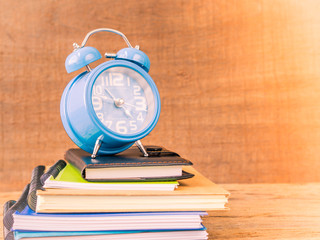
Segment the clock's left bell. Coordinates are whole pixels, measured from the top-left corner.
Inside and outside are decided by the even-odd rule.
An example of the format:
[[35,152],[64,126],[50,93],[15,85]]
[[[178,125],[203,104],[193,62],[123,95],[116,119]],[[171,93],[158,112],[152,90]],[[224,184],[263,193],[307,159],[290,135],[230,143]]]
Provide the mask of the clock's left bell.
[[70,73],[80,69],[81,68],[87,66],[91,63],[102,58],[101,54],[100,53],[96,48],[87,46],[88,47],[77,48],[68,56],[65,62],[65,66],[68,73]]

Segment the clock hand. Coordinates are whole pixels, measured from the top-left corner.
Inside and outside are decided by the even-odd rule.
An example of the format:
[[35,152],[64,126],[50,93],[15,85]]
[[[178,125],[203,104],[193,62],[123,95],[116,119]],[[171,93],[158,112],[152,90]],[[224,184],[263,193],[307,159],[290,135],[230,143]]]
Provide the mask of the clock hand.
[[116,101],[116,99],[112,93],[106,88],[105,87],[105,91],[111,96],[114,101]]
[[126,107],[122,105],[121,107],[124,109],[126,115],[133,119],[134,118],[130,112],[127,108],[124,108]]
[[126,115],[133,119],[134,118],[128,109],[124,106],[122,105],[125,104],[124,100],[121,98],[115,98],[113,94],[106,88],[105,89],[105,90],[112,98],[116,107],[120,107],[123,108]]
[[110,98],[109,98],[106,96],[101,96],[102,99],[108,101],[114,102],[114,100]]
[[[136,109],[139,107],[132,104],[126,102],[123,104],[136,108]],[[146,111],[147,113],[147,109],[140,109],[138,110]]]

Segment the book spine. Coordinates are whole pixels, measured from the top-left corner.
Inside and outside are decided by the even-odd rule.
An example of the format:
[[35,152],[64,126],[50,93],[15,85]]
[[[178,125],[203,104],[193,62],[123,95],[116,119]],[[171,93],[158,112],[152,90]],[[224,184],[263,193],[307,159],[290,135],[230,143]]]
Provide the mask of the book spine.
[[66,166],[66,162],[63,160],[58,160],[53,166],[49,168],[49,169],[45,174],[45,166],[40,165],[33,169],[30,185],[28,197],[27,199],[29,207],[33,210],[36,211],[37,198],[36,194],[37,190],[43,190],[44,192],[43,186],[46,180],[51,176],[56,177],[62,169]]
[[53,166],[49,168],[49,170],[40,177],[40,181],[42,185],[43,186],[46,180],[52,176],[53,176],[55,179],[58,175],[66,165],[66,162],[63,160],[58,160]]
[[13,233],[12,233],[10,225],[11,227],[12,225],[11,220],[9,216],[11,216],[8,214],[7,216],[7,213],[11,207],[15,204],[15,201],[13,200],[9,200],[11,201],[6,202],[3,207],[3,217],[4,215],[3,222],[3,239],[9,240],[14,239],[13,237]]
[[30,184],[29,193],[27,199],[28,204],[31,209],[35,211],[36,209],[37,198],[36,194],[37,190],[44,190],[40,181],[40,177],[43,175],[45,168],[45,166],[40,165],[33,169],[32,174],[32,176]]
[[27,199],[29,192],[30,184],[28,184],[24,189],[22,194],[18,200],[18,201],[11,200],[5,203],[3,207],[3,238],[6,240],[14,240],[14,235],[12,229],[11,231],[14,222],[13,218],[13,214],[17,211],[22,211],[27,205]]
[[78,155],[72,153],[72,151],[68,150],[65,155],[65,158],[67,162],[75,167],[80,171],[82,178],[86,179],[85,176],[85,170],[87,166],[85,162],[80,158],[82,157],[76,156]]
[[60,160],[52,166],[46,173],[44,173],[45,167],[41,165],[35,168],[32,173],[31,182],[24,188],[23,192],[18,200],[18,201],[11,200],[6,202],[3,207],[3,238],[6,240],[14,240],[14,234],[12,230],[11,230],[14,222],[13,215],[16,211],[21,212],[28,204],[31,209],[35,211],[36,207],[37,200],[36,191],[40,189],[43,190],[42,186],[44,185],[45,180],[52,176],[56,177],[62,169],[66,166],[66,161]]

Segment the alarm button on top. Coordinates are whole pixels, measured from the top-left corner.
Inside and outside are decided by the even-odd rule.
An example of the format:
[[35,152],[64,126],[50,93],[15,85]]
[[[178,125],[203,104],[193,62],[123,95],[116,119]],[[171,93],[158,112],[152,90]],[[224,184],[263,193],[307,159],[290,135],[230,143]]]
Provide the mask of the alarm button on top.
[[96,48],[87,46],[88,47],[84,47],[76,49],[68,56],[65,62],[65,66],[68,73],[70,73],[80,69],[80,68],[84,67],[89,64],[102,58],[102,57],[100,53]]
[[138,65],[143,68],[146,72],[149,72],[150,66],[150,61],[147,55],[143,52],[142,51],[135,48],[124,48],[117,52],[115,59],[118,60],[127,60],[132,62]]

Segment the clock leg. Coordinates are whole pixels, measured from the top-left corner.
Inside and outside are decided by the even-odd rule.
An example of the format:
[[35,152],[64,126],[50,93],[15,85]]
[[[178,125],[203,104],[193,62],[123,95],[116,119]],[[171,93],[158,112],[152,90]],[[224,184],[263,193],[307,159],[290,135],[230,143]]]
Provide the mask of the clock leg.
[[100,148],[102,143],[103,136],[102,135],[98,137],[95,143],[94,149],[92,154],[91,157],[91,158],[95,159]]
[[143,145],[140,140],[137,140],[135,143],[136,145],[142,153],[143,153],[144,157],[148,157],[149,156]]

